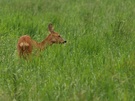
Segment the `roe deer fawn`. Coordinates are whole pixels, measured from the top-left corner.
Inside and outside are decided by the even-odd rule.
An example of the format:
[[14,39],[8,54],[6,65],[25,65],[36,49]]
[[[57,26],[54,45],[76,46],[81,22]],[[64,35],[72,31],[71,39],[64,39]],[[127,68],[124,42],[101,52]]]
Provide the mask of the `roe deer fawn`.
[[66,41],[58,34],[60,33],[55,32],[53,27],[52,24],[49,24],[48,27],[48,29],[50,33],[43,41],[39,43],[33,40],[32,40],[30,36],[26,35],[21,36],[18,41],[17,48],[19,57],[22,57],[26,59],[32,52],[34,47],[35,48],[36,48],[40,50],[44,50],[46,47],[55,43],[60,44],[66,43]]

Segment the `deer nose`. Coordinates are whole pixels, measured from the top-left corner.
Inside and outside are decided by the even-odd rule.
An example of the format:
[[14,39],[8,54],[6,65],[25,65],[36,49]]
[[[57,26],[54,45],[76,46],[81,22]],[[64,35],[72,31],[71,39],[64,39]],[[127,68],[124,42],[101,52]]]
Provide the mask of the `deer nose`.
[[62,42],[64,43],[68,42],[66,41]]

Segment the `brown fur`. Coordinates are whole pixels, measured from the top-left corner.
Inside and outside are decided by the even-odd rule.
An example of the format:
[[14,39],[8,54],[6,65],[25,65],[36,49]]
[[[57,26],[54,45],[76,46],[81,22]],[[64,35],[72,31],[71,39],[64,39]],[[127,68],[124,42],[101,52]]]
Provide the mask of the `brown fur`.
[[51,45],[55,43],[62,44],[62,43],[66,43],[66,41],[64,41],[62,37],[56,32],[55,33],[52,25],[53,24],[49,24],[48,27],[48,29],[50,33],[43,41],[39,43],[33,40],[32,40],[30,36],[26,35],[21,36],[18,41],[17,48],[19,57],[27,58],[32,52],[34,47],[35,48],[36,48],[40,50],[44,50],[48,45]]

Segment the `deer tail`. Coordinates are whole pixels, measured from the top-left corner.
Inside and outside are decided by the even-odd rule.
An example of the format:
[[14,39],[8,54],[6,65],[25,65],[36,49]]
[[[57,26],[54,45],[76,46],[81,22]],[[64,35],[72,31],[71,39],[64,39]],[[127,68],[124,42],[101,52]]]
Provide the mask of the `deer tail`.
[[24,50],[28,47],[29,47],[29,44],[26,42],[22,42],[18,45]]

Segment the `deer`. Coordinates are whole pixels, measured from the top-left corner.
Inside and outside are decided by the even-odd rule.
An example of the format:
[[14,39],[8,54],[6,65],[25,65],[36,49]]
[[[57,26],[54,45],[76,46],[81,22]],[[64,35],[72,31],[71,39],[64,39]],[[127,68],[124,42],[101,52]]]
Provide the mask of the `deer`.
[[53,44],[63,44],[67,42],[60,36],[60,34],[54,31],[54,28],[52,24],[49,24],[48,27],[49,33],[50,31],[49,35],[43,40],[44,41],[38,42],[34,40],[28,35],[24,35],[19,38],[17,45],[17,49],[19,57],[22,58],[27,59],[27,57],[29,57],[32,53],[34,48],[38,49],[39,51],[39,52],[43,50],[47,47],[52,45]]

